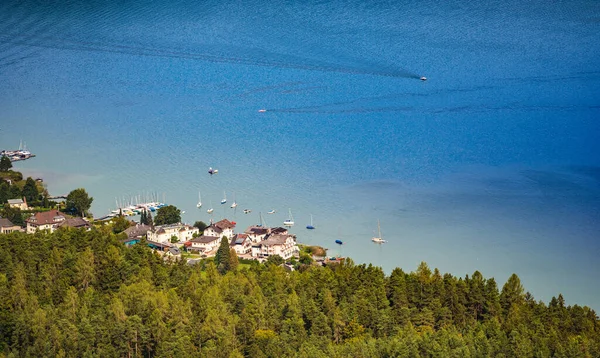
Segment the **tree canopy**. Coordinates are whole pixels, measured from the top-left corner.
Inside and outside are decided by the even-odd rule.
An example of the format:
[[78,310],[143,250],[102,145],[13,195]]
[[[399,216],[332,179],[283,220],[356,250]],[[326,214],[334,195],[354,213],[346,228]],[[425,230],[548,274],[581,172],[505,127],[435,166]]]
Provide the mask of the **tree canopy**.
[[157,210],[156,218],[154,220],[154,225],[164,225],[173,224],[181,222],[181,211],[176,207],[172,205],[168,205],[162,207]]
[[0,159],[0,171],[5,172],[11,169],[12,167],[12,163],[9,157],[5,155],[3,155]]
[[220,275],[212,259],[193,265],[165,260],[145,245],[139,244],[126,248],[108,225],[90,230],[58,230],[52,234],[45,232],[0,234],[0,356],[15,357],[223,357],[508,357],[600,357],[600,322],[595,311],[585,306],[567,305],[561,294],[546,304],[525,291],[517,275],[512,276],[500,290],[493,278],[486,278],[478,271],[464,277],[443,274],[423,263],[413,273],[397,268],[387,276],[381,268],[371,265],[356,265],[349,259],[325,266],[310,265],[301,270],[289,272],[281,266],[253,264]]
[[22,193],[28,203],[31,204],[38,202],[39,197],[39,193],[36,182],[30,177],[28,177],[22,191]]
[[79,188],[70,192],[67,197],[66,202],[66,212],[73,215],[80,216],[85,216],[87,212],[90,208],[93,201],[93,198],[89,196],[84,188]]

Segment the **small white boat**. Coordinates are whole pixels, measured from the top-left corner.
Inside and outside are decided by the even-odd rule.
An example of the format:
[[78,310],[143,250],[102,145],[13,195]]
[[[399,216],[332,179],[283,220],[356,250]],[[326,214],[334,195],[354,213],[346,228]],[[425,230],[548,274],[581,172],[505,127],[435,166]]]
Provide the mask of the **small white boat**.
[[421,77],[420,78],[421,81],[426,81],[427,79],[427,78],[423,76]]
[[371,239],[373,242],[381,244],[386,242],[386,240],[382,239],[380,227],[380,223],[378,219],[378,236]]
[[218,172],[218,170],[217,169],[213,169],[211,166],[208,171],[209,174],[214,175],[212,174],[217,174]]
[[266,109],[259,109],[258,112],[263,113],[267,111]]
[[199,202],[197,204],[197,208],[201,208],[202,206],[201,194],[199,191]]
[[291,211],[291,209],[289,209],[289,218],[284,221],[284,226],[294,226],[294,222],[293,217]]
[[232,208],[236,208],[238,205],[236,202],[235,198],[235,194],[234,192],[234,197],[233,202],[230,207]]
[[221,199],[221,204],[225,204],[227,201],[226,194],[224,190],[224,196],[222,200]]
[[207,211],[207,213],[211,214],[212,212],[213,214],[214,209],[212,207],[212,203],[211,201],[211,206]]
[[275,209],[273,209],[269,211],[268,210],[267,214],[274,214],[276,212]]

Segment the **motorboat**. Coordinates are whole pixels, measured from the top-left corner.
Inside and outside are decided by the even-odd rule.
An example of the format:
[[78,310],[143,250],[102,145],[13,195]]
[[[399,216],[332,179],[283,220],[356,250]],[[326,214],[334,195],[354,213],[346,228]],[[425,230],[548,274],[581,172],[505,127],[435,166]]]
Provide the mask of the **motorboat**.
[[218,170],[217,169],[213,169],[211,166],[208,171],[208,172],[210,175],[217,174],[218,172]]
[[336,242],[335,243],[339,245],[342,245],[344,243],[340,240],[338,239],[334,241]]
[[269,211],[268,210],[267,214],[274,214],[276,212],[275,209],[273,209]]
[[263,113],[267,111],[266,109],[259,109],[258,112]]
[[252,210],[250,209],[245,209],[243,210],[244,214],[248,214],[251,213]]
[[427,78],[423,76],[421,77],[420,78],[421,81],[426,81],[427,79]]

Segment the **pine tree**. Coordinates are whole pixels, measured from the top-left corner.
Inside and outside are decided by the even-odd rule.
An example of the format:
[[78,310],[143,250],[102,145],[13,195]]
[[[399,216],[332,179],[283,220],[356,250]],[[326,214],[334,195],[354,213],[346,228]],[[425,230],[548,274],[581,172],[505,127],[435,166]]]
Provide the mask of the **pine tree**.
[[0,171],[7,171],[12,168],[12,164],[9,158],[5,155],[4,154],[0,160]]
[[28,203],[32,204],[38,201],[39,192],[35,181],[30,177],[28,177],[22,191],[22,193]]
[[230,255],[229,242],[227,237],[223,236],[221,243],[215,257],[215,263],[217,264],[217,268],[220,273],[223,274],[230,270]]
[[229,270],[234,272],[237,271],[237,270],[239,263],[238,257],[236,251],[232,248],[231,250],[230,248],[230,253]]

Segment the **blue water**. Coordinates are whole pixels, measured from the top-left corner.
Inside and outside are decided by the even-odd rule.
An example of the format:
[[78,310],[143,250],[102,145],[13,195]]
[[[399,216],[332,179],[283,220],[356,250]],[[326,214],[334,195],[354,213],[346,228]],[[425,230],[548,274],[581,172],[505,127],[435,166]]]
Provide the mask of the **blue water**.
[[[299,242],[328,246],[331,255],[351,256],[356,262],[372,262],[389,271],[396,266],[413,271],[421,260],[460,277],[478,270],[502,283],[515,271],[534,296],[545,301],[562,292],[569,302],[600,309],[599,263],[600,241],[600,3],[591,1],[549,2],[506,1],[498,4],[457,1],[384,2],[340,1],[304,2],[211,1],[145,2],[41,2],[11,0],[0,3],[0,147],[16,148],[22,139],[38,157],[15,166],[29,175],[42,176],[52,194],[63,194],[82,186],[94,197],[92,211],[99,217],[114,209],[116,200],[153,193],[185,211],[184,221],[211,220],[205,209],[213,203],[215,220],[225,217],[238,221],[238,229],[260,222],[260,212],[268,225],[281,225],[292,209]],[[379,221],[386,244],[378,246],[370,242]],[[304,229],[313,214],[315,230]],[[220,169],[216,176],[206,174],[210,166]],[[204,209],[195,208],[201,190]],[[225,189],[230,203],[219,204]],[[235,194],[238,210],[228,208]]]

